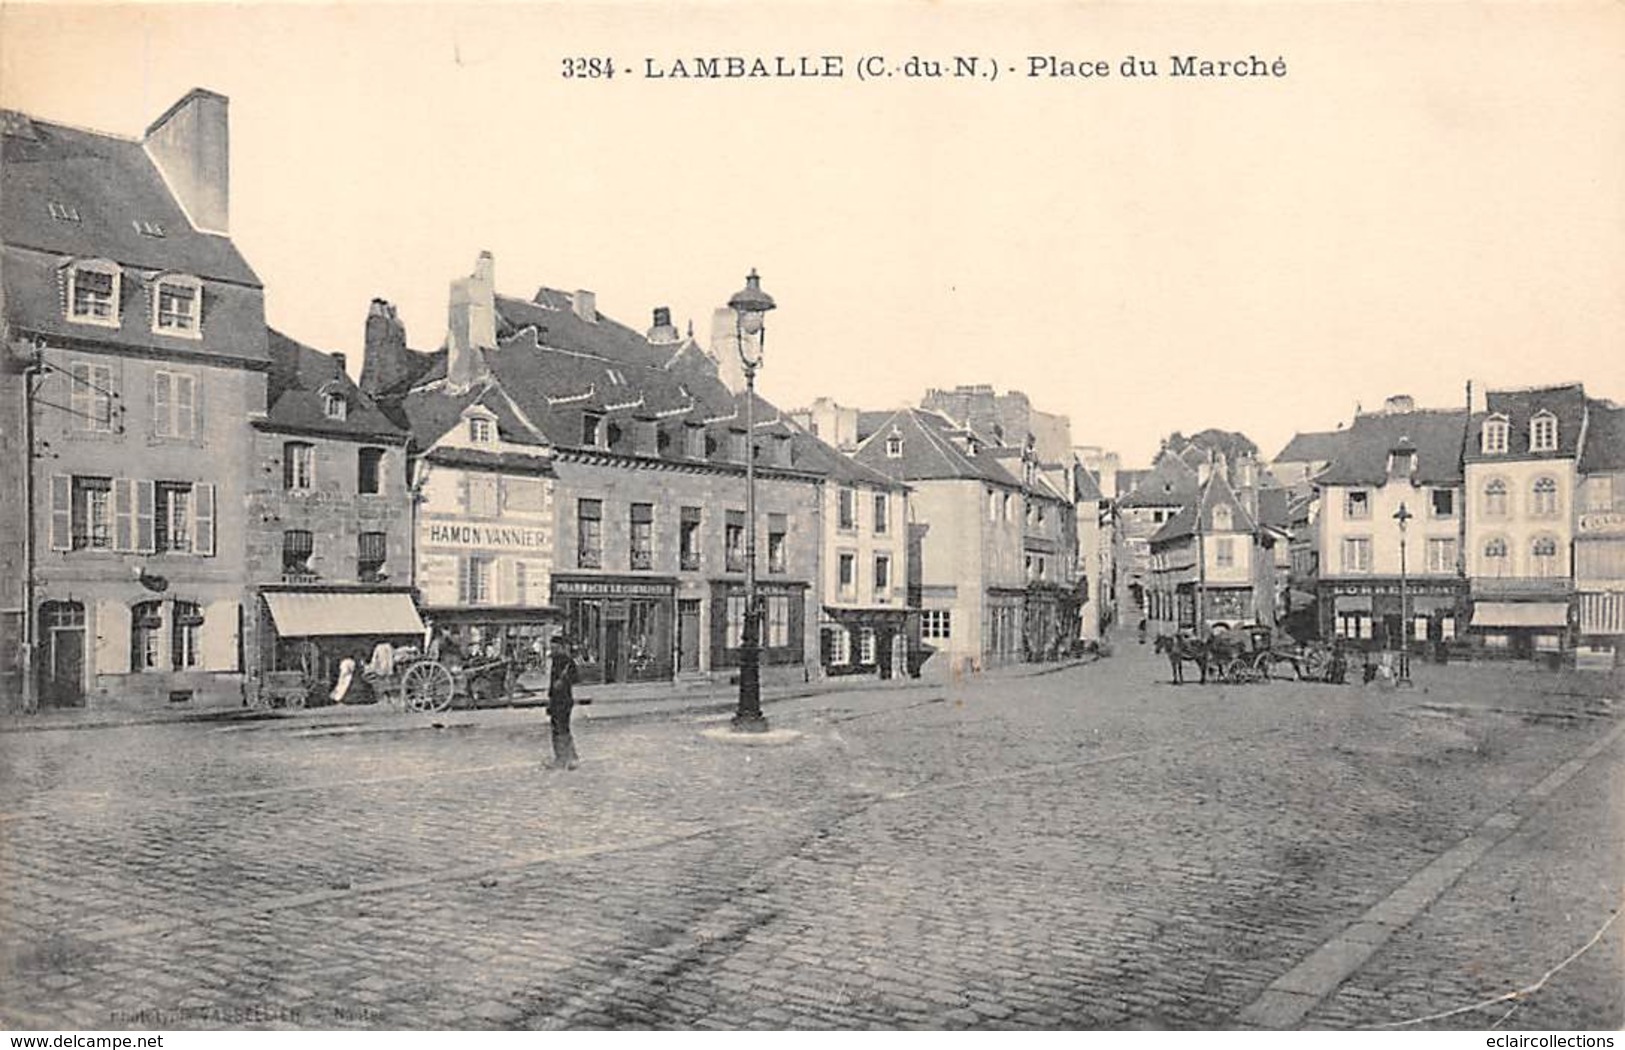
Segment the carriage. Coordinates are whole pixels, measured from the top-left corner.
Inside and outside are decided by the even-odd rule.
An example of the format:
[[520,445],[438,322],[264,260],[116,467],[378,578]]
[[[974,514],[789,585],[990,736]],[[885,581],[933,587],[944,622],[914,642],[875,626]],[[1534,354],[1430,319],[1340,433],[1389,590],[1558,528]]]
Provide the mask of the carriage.
[[1340,652],[1322,642],[1279,644],[1268,627],[1251,627],[1246,630],[1246,639],[1226,631],[1216,633],[1204,641],[1185,634],[1158,636],[1157,651],[1169,654],[1176,684],[1183,682],[1182,663],[1191,661],[1198,665],[1204,682],[1211,676],[1219,682],[1230,684],[1266,683],[1283,675],[1282,668],[1291,668],[1291,676],[1301,681],[1342,682],[1347,664]]
[[320,652],[313,644],[302,649],[299,669],[267,673],[258,695],[260,707],[303,708],[311,697],[329,696],[335,703],[353,701],[358,680],[378,700],[388,702],[405,711],[440,712],[459,702],[513,695],[520,669],[514,660],[500,656],[441,657],[414,646],[390,647],[387,656],[380,651],[389,643],[382,643],[367,664],[352,664],[346,671],[341,664],[333,686],[327,684]]

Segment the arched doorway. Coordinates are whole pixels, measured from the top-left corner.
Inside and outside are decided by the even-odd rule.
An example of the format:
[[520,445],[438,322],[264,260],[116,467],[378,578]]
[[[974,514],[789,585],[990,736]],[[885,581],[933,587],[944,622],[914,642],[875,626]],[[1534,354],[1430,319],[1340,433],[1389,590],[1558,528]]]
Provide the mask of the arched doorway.
[[40,625],[42,649],[40,698],[43,704],[62,707],[81,706],[85,703],[85,610],[81,603],[74,601],[48,601],[40,607]]

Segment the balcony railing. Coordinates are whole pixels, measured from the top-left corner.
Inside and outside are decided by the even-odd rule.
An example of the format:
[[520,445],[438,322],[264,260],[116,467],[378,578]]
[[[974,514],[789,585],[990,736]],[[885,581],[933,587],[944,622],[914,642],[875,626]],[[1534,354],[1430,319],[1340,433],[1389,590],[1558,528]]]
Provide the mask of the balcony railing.
[[698,571],[701,566],[701,559],[700,554],[696,551],[685,551],[680,554],[680,570],[685,571]]
[[602,567],[602,554],[601,550],[593,548],[578,549],[578,568],[596,568]]
[[1471,592],[1474,597],[1519,596],[1545,596],[1562,597],[1573,592],[1573,580],[1566,576],[1536,577],[1508,577],[1472,577],[1470,581]]
[[653,562],[653,555],[651,550],[634,548],[630,552],[630,565],[633,570],[648,570],[652,568]]

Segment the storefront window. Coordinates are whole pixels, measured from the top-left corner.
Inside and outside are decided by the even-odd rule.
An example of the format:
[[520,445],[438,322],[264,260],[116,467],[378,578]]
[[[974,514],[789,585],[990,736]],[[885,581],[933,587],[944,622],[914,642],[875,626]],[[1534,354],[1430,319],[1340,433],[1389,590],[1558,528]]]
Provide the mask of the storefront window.
[[597,602],[580,601],[575,603],[570,625],[570,634],[577,647],[577,658],[582,664],[600,664],[601,607]]
[[172,645],[172,667],[178,670],[198,667],[199,661],[199,634],[203,619],[201,608],[196,602],[176,601],[173,606]]
[[770,648],[784,648],[789,646],[790,600],[788,596],[775,595],[766,598],[767,629],[766,646]]
[[159,663],[162,622],[160,603],[156,601],[138,603],[132,608],[131,645],[131,670],[136,672],[159,669]]

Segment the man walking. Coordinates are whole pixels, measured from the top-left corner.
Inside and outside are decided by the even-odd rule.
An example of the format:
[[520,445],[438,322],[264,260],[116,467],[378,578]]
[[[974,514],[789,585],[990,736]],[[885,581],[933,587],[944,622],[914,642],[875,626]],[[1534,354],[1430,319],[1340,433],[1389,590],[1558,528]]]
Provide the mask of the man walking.
[[577,678],[577,666],[570,652],[569,644],[562,635],[553,637],[548,692],[548,706],[554,755],[553,768],[574,769],[579,763],[571,732],[570,721],[574,704],[573,686]]

